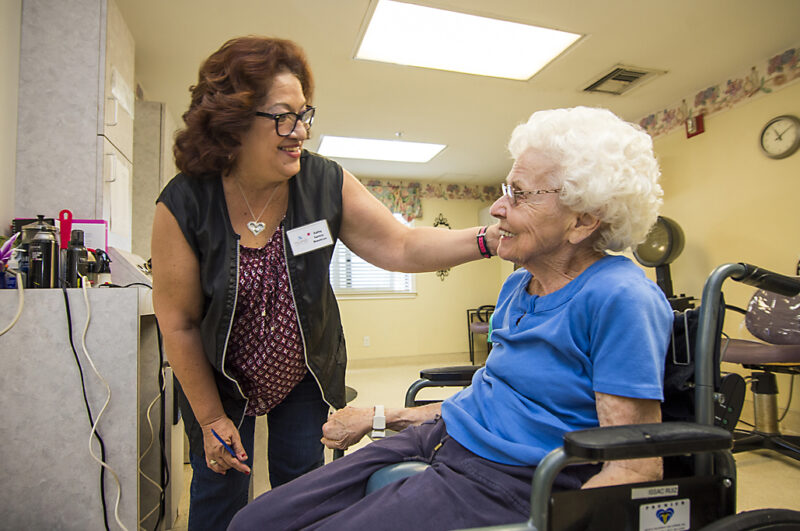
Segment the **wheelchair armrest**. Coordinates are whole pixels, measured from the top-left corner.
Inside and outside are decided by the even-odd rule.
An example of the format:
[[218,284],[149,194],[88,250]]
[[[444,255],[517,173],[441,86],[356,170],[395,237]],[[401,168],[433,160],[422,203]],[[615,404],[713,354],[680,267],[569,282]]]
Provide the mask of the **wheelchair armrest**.
[[661,423],[600,427],[570,432],[564,435],[564,450],[567,456],[594,461],[604,461],[678,455],[729,449],[733,446],[731,432],[719,427],[703,425],[690,422],[667,422]]
[[470,383],[474,374],[480,367],[472,365],[462,366],[444,367],[424,369],[420,371],[420,378],[427,379],[431,381],[456,381],[461,380],[466,381],[466,386]]
[[433,401],[424,400],[420,401],[416,400],[417,393],[422,389],[428,387],[465,387],[470,385],[474,374],[480,367],[472,365],[467,366],[462,366],[446,367],[425,369],[420,371],[420,379],[411,384],[406,394],[405,401],[405,407],[412,407],[432,402]]

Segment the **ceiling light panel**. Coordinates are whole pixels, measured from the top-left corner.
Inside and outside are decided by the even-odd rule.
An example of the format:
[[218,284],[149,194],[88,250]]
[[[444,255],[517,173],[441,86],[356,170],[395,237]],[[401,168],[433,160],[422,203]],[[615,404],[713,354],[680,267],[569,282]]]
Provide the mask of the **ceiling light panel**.
[[518,80],[527,80],[576,41],[581,35],[555,30],[389,0],[379,0],[358,50],[355,58]]
[[318,153],[324,156],[335,158],[365,159],[387,161],[424,163],[429,161],[447,146],[439,144],[386,140],[358,138],[323,135],[321,138]]

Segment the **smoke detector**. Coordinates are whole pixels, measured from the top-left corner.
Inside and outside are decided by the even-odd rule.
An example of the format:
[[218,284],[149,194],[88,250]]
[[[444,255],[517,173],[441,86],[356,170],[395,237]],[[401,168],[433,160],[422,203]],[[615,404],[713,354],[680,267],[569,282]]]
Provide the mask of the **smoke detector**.
[[665,71],[617,64],[586,87],[582,91],[619,95],[623,94],[651,79],[657,76],[665,73]]

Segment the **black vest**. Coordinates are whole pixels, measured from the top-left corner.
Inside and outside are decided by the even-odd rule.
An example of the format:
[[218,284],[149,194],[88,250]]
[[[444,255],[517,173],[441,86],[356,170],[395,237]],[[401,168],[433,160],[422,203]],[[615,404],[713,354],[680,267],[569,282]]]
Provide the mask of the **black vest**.
[[[329,282],[329,266],[334,248],[333,244],[295,257],[286,236],[286,231],[321,220],[326,220],[333,240],[337,240],[341,225],[343,172],[338,164],[318,155],[303,151],[300,172],[289,180],[289,199],[286,215],[281,224],[291,289],[301,330],[306,364],[320,386],[325,401],[336,409],[345,406],[345,385],[346,351],[338,306]],[[234,379],[223,372],[226,350],[236,302],[238,282],[239,235],[234,232],[228,216],[221,177],[197,178],[179,174],[163,190],[157,201],[163,202],[175,217],[188,243],[198,258],[204,302],[201,336],[205,354],[215,370],[215,378],[225,412],[239,426],[243,418],[247,402]],[[180,406],[193,454],[203,455],[202,433],[184,394],[178,385]]]

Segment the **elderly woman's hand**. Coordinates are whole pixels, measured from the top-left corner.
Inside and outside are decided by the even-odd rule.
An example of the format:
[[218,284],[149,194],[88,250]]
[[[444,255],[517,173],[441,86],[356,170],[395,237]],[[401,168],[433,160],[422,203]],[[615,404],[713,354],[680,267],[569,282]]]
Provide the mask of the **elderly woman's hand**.
[[323,437],[321,441],[327,448],[344,450],[361,440],[371,429],[374,412],[373,408],[357,408],[348,406],[335,412],[323,426]]

